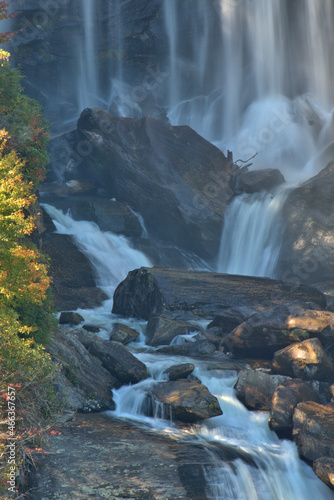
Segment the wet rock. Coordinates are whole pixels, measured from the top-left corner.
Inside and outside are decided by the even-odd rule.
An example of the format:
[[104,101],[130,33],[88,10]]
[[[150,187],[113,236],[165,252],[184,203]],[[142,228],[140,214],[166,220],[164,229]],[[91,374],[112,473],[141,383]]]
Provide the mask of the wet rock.
[[53,360],[58,366],[58,371],[54,381],[54,385],[57,396],[63,408],[68,410],[85,411],[100,411],[109,409],[115,409],[115,404],[112,398],[112,394],[111,390],[117,385],[116,381],[107,370],[102,367],[101,361],[87,351],[74,333],[68,334],[58,331],[54,333],[52,344],[47,348]]
[[334,406],[328,405],[321,405],[314,402],[305,402],[297,405],[293,415],[293,438],[298,447],[299,454],[308,460],[313,461],[319,458],[324,457],[334,458]]
[[121,323],[114,323],[112,332],[110,338],[111,341],[119,342],[125,345],[138,339],[139,335],[139,334],[135,329],[128,327],[128,326]]
[[121,384],[134,384],[148,377],[146,365],[140,361],[120,343],[100,339],[92,342],[89,347],[90,352],[101,360],[103,367],[107,369]]
[[[231,164],[220,150],[205,140],[187,126],[177,127],[168,126],[150,117],[139,120],[109,115],[106,111],[89,108],[82,112],[77,125],[78,141],[88,141],[91,146],[91,153],[83,158],[76,171],[77,178],[88,180],[106,191],[107,195],[115,198],[119,201],[129,203],[134,210],[142,214],[149,233],[155,237],[195,253],[205,259],[216,258],[220,243],[220,232],[224,210],[233,193],[229,185],[231,173]],[[214,183],[215,189],[202,189]]]
[[66,311],[61,313],[59,320],[59,324],[64,324],[77,325],[81,324],[84,320],[84,319],[79,313],[73,312],[66,312]]
[[314,461],[313,466],[313,470],[318,477],[329,487],[334,490],[334,459],[327,457],[323,457]]
[[293,302],[285,304],[280,304],[276,306],[267,308],[262,311],[256,313],[237,327],[228,335],[224,339],[224,343],[225,349],[234,353],[239,356],[252,356],[267,359],[271,359],[273,354],[278,350],[283,348],[293,343],[302,341],[318,334],[324,329],[328,327],[329,323],[333,318],[325,311],[315,311],[309,308],[312,304],[303,304],[299,302]]
[[177,321],[159,316],[152,316],[149,320],[147,324],[146,331],[146,343],[151,346],[168,345],[176,336],[181,335],[185,335],[198,330],[200,328],[185,322]]
[[249,307],[237,307],[223,311],[222,313],[214,317],[214,318],[208,325],[207,329],[210,329],[214,327],[220,328],[221,333],[225,335],[233,330],[242,323],[252,316],[257,312],[258,312],[258,308],[254,307]]
[[150,398],[162,406],[162,418],[170,418],[184,422],[194,422],[212,417],[217,416],[222,414],[217,398],[210,393],[207,388],[198,381],[190,380],[179,380],[171,382],[159,382],[150,390],[148,394]]
[[293,344],[275,353],[272,366],[274,371],[283,375],[300,378],[304,380],[310,380],[314,379],[323,381],[332,382],[334,378],[333,365],[323,348],[320,341],[316,337],[302,342]]
[[174,381],[178,379],[181,379],[186,378],[192,373],[195,368],[195,365],[191,363],[186,363],[178,365],[174,365],[168,368],[164,373],[167,374],[170,381]]
[[69,195],[81,195],[83,194],[88,195],[92,195],[96,194],[97,190],[97,188],[93,185],[88,182],[83,181],[79,180],[70,180],[66,182],[67,193],[64,193],[64,195],[68,194]]
[[287,380],[277,387],[273,395],[269,420],[268,422],[270,429],[276,432],[280,438],[290,438],[292,435],[293,422],[292,421],[293,413],[297,405],[302,402],[312,401],[320,404],[320,399],[318,393],[308,384],[300,380],[294,379],[296,380]]
[[333,205],[334,173],[334,147],[332,143],[319,157],[317,168],[322,169],[320,173],[289,193],[283,209],[283,216],[285,223],[285,231],[282,244],[279,261],[280,275],[287,279],[294,279],[298,276],[302,281],[310,284],[328,281],[328,276],[333,276],[334,270],[334,214]]
[[100,328],[94,325],[88,325],[84,324],[82,328],[88,332],[94,333],[98,333],[100,330]]
[[232,187],[234,192],[238,194],[243,192],[248,193],[253,193],[258,192],[264,190],[268,191],[286,182],[282,173],[277,169],[269,169],[256,170],[248,171],[241,171],[239,174],[235,175],[232,181]]
[[186,320],[200,318],[212,318],[227,309],[237,306],[248,306],[261,308],[284,303],[294,300],[317,303],[321,308],[326,306],[325,296],[319,291],[306,285],[262,278],[222,274],[200,271],[181,270],[158,268],[143,268],[130,272],[125,280],[119,284],[114,293],[114,299],[113,312],[120,315],[138,317],[148,319],[153,315],[162,315],[171,319]]
[[287,377],[280,375],[272,375],[260,370],[250,370],[246,369],[239,372],[238,379],[235,388],[238,399],[248,408],[254,410],[262,410],[266,411],[270,410],[272,398],[277,387],[287,380]]
[[216,335],[214,331],[201,331],[194,337],[195,341],[200,341],[204,340],[208,341],[214,345],[217,350],[221,346],[222,340],[220,336]]
[[211,354],[217,349],[214,344],[206,340],[199,340],[201,341],[187,342],[183,344],[172,345],[164,347],[159,348],[157,351],[165,354],[186,356],[195,357]]

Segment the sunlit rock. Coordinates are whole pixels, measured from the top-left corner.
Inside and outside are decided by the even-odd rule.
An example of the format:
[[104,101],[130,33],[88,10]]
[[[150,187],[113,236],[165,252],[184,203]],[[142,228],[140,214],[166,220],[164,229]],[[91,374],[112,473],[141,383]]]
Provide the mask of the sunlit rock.
[[313,470],[318,477],[326,484],[332,489],[334,490],[334,459],[327,457],[323,457],[314,461],[313,466]]

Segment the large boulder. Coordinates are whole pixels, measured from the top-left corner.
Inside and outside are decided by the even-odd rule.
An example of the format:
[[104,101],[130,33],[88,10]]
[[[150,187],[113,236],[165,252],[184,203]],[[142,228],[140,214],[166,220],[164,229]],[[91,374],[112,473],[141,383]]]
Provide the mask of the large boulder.
[[327,457],[323,457],[314,461],[313,466],[313,470],[318,477],[329,487],[334,490],[334,459]]
[[333,365],[323,348],[320,341],[316,338],[312,338],[304,341],[293,344],[275,353],[272,366],[275,372],[284,375],[300,378],[304,380],[320,380],[329,382],[333,382],[334,376]]
[[275,391],[272,398],[269,421],[268,422],[270,429],[274,431],[282,438],[291,437],[293,425],[292,419],[294,411],[297,405],[302,402],[311,401],[319,403],[320,399],[318,393],[307,383],[296,379],[291,380],[287,380],[278,386]]
[[174,319],[185,320],[203,318],[212,318],[224,311],[235,306],[248,306],[261,308],[296,300],[307,302],[314,302],[321,307],[327,306],[325,296],[318,290],[303,284],[286,282],[264,278],[231,275],[200,271],[181,270],[158,268],[141,268],[130,272],[125,280],[119,284],[115,291],[114,296],[113,312],[117,314],[142,318],[147,320],[153,315],[160,315]]
[[192,373],[195,368],[195,365],[191,363],[182,363],[184,364],[174,365],[165,370],[164,372],[168,377],[169,381],[174,381],[180,379],[186,378]]
[[[285,230],[279,259],[280,275],[284,278],[306,282],[310,284],[328,281],[329,277],[333,275],[334,271],[334,213],[333,200],[334,178],[334,162],[327,164],[323,158],[319,158],[319,165],[325,167],[320,173],[289,193],[283,211],[283,215],[285,222]],[[331,144],[327,158],[334,158],[334,148]]]
[[199,331],[199,328],[186,322],[177,321],[159,316],[152,316],[149,320],[147,324],[146,331],[146,341],[147,345],[156,346],[165,345],[169,345],[176,336],[188,334],[195,331]]
[[[295,342],[299,342],[314,336],[319,335],[326,329],[330,328],[334,320],[334,314],[326,311],[319,311],[310,309],[311,304],[304,304],[297,302],[277,305],[256,313],[238,326],[228,335],[224,339],[224,343],[226,350],[230,351],[240,356],[245,355],[271,359],[273,354],[278,350],[283,348]],[[331,336],[327,332],[325,336]]]
[[171,345],[159,348],[157,352],[176,356],[181,355],[181,356],[198,357],[204,356],[212,353],[216,351],[216,346],[211,342],[207,340],[200,340],[192,342],[192,341],[181,344]]
[[113,329],[110,338],[110,340],[124,344],[122,345],[126,345],[129,343],[137,340],[139,336],[139,334],[135,329],[128,327],[128,326],[121,323],[114,323],[113,325]]
[[229,185],[231,173],[231,161],[226,158],[220,150],[205,140],[187,126],[172,127],[150,117],[139,120],[113,116],[104,111],[90,108],[83,111],[78,121],[77,135],[73,145],[73,134],[69,139],[74,150],[86,143],[89,153],[81,157],[76,167],[71,163],[64,175],[67,180],[79,179],[87,181],[104,191],[106,195],[128,204],[143,216],[148,232],[157,239],[167,241],[181,248],[192,251],[206,259],[214,259],[218,253],[224,211],[233,193]]
[[235,386],[236,393],[239,400],[248,408],[254,410],[262,410],[266,411],[270,410],[272,398],[277,387],[289,379],[285,376],[277,375],[272,375],[260,370],[251,370],[247,369],[239,371],[238,379]]
[[[148,393],[150,399],[154,402],[158,403],[158,409],[161,409],[160,417],[165,418],[170,418],[184,422],[190,423],[220,415],[222,414],[217,398],[210,393],[206,387],[196,380],[179,380],[171,382],[158,382]],[[154,403],[151,404],[154,408]]]
[[117,342],[108,341],[100,339],[101,340],[94,340],[89,346],[89,351],[94,355],[101,360],[103,367],[107,370],[122,384],[134,384],[148,377],[146,365],[140,361],[129,351],[121,344]]
[[58,330],[53,334],[53,341],[47,349],[57,367],[57,371],[56,376],[53,382],[55,387],[56,394],[63,408],[67,410],[86,411],[99,411],[111,409],[115,409],[115,404],[112,398],[112,389],[118,384],[115,379],[102,365],[101,361],[86,350],[75,333],[67,334]]
[[308,460],[313,461],[319,458],[324,457],[334,458],[334,406],[330,405],[321,405],[314,402],[305,402],[297,405],[293,415],[293,438],[297,445],[300,455]]
[[227,309],[218,315],[208,324],[207,329],[216,328],[220,329],[222,335],[229,333],[242,323],[258,312],[258,308],[250,306],[239,307],[237,306],[230,309]]

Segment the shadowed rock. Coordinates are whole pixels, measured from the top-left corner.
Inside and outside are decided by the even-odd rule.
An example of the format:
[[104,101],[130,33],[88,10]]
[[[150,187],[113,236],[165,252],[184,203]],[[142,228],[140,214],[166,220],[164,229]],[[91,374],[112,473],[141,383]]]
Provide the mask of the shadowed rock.
[[186,378],[192,373],[195,368],[195,365],[191,363],[186,363],[178,365],[174,365],[165,370],[164,373],[167,374],[170,381],[174,381],[178,379],[181,379]]
[[318,477],[326,484],[332,489],[334,490],[334,459],[327,457],[323,457],[316,460],[313,464],[313,470]]

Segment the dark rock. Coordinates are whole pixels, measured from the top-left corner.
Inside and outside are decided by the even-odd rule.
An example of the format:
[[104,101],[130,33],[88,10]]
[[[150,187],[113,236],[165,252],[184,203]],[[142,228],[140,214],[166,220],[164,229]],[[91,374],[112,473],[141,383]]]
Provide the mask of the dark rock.
[[247,171],[243,171],[239,174],[235,175],[232,181],[232,188],[234,192],[238,194],[243,192],[250,193],[260,192],[258,191],[264,190],[268,191],[286,182],[282,173],[277,169],[269,169]]
[[89,262],[82,252],[80,252],[69,236],[45,232],[42,236],[42,251],[50,257],[50,274],[53,279],[52,285],[55,305],[58,310],[64,310],[82,308],[81,309],[99,307],[107,297],[104,292],[96,287],[93,271]]
[[195,365],[191,363],[186,363],[178,365],[174,365],[168,368],[164,373],[167,374],[170,381],[174,381],[178,379],[181,379],[186,378],[192,373],[195,368]]
[[78,120],[78,141],[88,141],[92,152],[83,158],[76,172],[76,178],[83,178],[105,190],[108,196],[114,197],[119,201],[129,203],[134,210],[142,215],[148,230],[154,237],[191,251],[206,259],[216,258],[220,243],[220,234],[224,210],[232,195],[232,191],[229,186],[231,167],[230,163],[220,150],[208,142],[187,126],[171,127],[149,117],[138,120],[113,116],[104,111],[96,109],[85,109]]
[[270,359],[275,352],[293,343],[302,341],[318,334],[330,324],[333,319],[332,314],[325,311],[317,311],[306,308],[311,306],[311,304],[302,304],[298,302],[292,302],[290,303],[277,305],[256,313],[243,323],[236,328],[228,335],[224,339],[224,345],[226,349],[240,356],[251,356]]
[[302,342],[293,344],[275,353],[273,361],[273,370],[277,373],[306,380],[310,380],[314,379],[332,382],[334,378],[333,366],[330,360],[318,339],[314,338]]
[[157,351],[165,354],[186,356],[195,357],[211,354],[217,349],[214,344],[206,340],[202,340],[200,341],[189,342],[182,344],[172,345],[164,347],[159,348]]
[[54,333],[52,344],[47,349],[50,353],[53,360],[58,366],[58,371],[53,382],[57,396],[63,408],[68,410],[87,411],[98,411],[115,409],[115,404],[112,398],[112,394],[111,389],[117,385],[116,381],[107,370],[102,367],[101,361],[87,351],[75,334],[66,334],[59,331]]
[[207,388],[198,381],[188,380],[180,380],[171,382],[159,382],[150,390],[149,397],[156,402],[162,405],[162,418],[170,418],[184,422],[194,422],[212,417],[217,416],[222,414],[217,398],[210,393]]
[[75,312],[62,312],[59,319],[59,324],[64,324],[77,325],[81,324],[84,320],[84,318],[79,314]]
[[314,461],[313,466],[313,470],[318,477],[329,487],[334,490],[334,459],[327,457],[323,457]]
[[213,320],[209,324],[207,328],[208,329],[215,327],[219,327],[222,333],[226,334],[230,332],[257,312],[258,312],[258,308],[254,307],[249,307],[237,307],[223,311],[220,315],[215,316]]
[[165,345],[169,345],[170,343],[176,336],[188,334],[199,329],[200,328],[185,322],[177,321],[159,316],[152,316],[149,320],[147,324],[146,331],[146,341],[147,345],[156,346]]
[[248,408],[254,410],[262,410],[266,411],[270,410],[273,395],[277,387],[287,380],[287,376],[277,375],[272,375],[260,370],[251,370],[247,369],[239,371],[238,379],[235,388],[238,399]]
[[110,338],[111,341],[119,342],[123,344],[123,345],[127,345],[129,343],[138,339],[139,335],[139,333],[135,330],[121,323],[114,323],[112,332]]
[[140,361],[120,343],[102,340],[96,340],[90,344],[89,349],[90,352],[101,360],[103,367],[107,369],[121,384],[134,384],[148,377],[147,369],[144,363]]
[[334,164],[332,160],[334,156],[333,144],[331,144],[319,159],[319,166],[325,167],[320,173],[289,193],[284,206],[283,213],[285,224],[285,231],[282,244],[279,261],[280,274],[284,279],[301,280],[310,284],[328,281],[328,276],[333,276],[334,270],[334,214],[333,205],[334,173]]
[[208,341],[213,344],[216,348],[217,349],[219,348],[222,342],[222,341],[221,337],[210,331],[202,331],[199,333],[194,337],[195,341],[200,341],[204,340]]
[[293,438],[298,447],[299,454],[306,459],[312,461],[322,457],[334,458],[334,406],[328,405],[322,405],[312,402],[305,402],[297,405],[293,415]]
[[298,403],[310,401],[320,403],[320,399],[318,393],[314,391],[310,385],[300,380],[293,379],[295,380],[287,380],[277,387],[273,395],[269,420],[268,422],[270,429],[276,432],[280,438],[290,438],[292,435],[293,422],[292,421],[293,413]]
[[296,300],[317,303],[321,308],[326,306],[325,296],[317,290],[304,284],[286,282],[264,278],[250,277],[213,273],[208,272],[157,268],[141,268],[130,272],[125,280],[119,284],[114,293],[114,299],[113,312],[120,315],[138,317],[148,319],[153,315],[162,315],[174,319],[183,320],[214,317],[222,312],[235,306],[248,306],[261,308]]
[[100,328],[96,326],[92,325],[83,325],[83,327],[82,328],[88,332],[94,333],[98,333],[100,330]]

